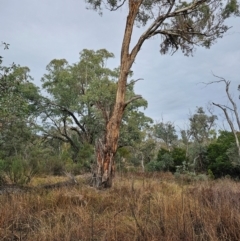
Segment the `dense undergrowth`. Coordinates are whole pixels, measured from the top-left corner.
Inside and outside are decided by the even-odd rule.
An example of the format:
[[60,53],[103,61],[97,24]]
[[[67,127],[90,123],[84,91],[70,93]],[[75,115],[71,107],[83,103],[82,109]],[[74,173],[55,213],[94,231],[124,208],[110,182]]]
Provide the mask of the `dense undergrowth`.
[[[78,185],[71,188],[67,187],[51,190],[44,190],[38,189],[30,192],[0,195],[0,240],[52,241],[99,240],[140,240],[175,240],[233,240],[240,240],[239,230],[240,226],[240,183],[227,179],[222,179],[214,181],[193,181],[189,183],[180,178],[176,180],[170,173],[150,176],[138,175],[130,175],[123,177],[116,177],[113,188],[105,190],[97,190],[86,185],[80,177]],[[44,179],[35,179],[29,185],[33,186],[44,182]],[[53,179],[47,179],[47,182],[56,181]]]

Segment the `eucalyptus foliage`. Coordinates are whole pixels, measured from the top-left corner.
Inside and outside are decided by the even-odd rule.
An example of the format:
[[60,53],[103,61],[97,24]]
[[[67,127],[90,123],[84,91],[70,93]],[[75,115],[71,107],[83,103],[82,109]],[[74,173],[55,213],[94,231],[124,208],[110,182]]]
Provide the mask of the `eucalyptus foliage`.
[[240,16],[239,7],[239,1],[235,0],[191,0],[187,1],[177,0],[84,0],[87,4],[88,8],[95,10],[102,15],[105,8],[111,11],[116,11],[120,9],[124,9],[127,4],[129,7],[133,5],[138,5],[138,11],[134,21],[136,26],[147,28],[147,30],[141,37],[139,41],[146,36],[146,39],[157,35],[161,35],[160,42],[160,51],[162,54],[173,53],[179,49],[186,55],[192,54],[196,46],[202,46],[208,48],[215,43],[217,39],[223,37],[224,33],[230,28],[225,23],[226,19],[232,16]]
[[[71,65],[64,59],[53,59],[47,66],[47,73],[42,77],[43,87],[49,95],[42,99],[42,116],[43,125],[42,132],[47,139],[57,139],[71,144],[74,160],[81,158],[81,152],[85,144],[95,145],[95,141],[99,139],[105,140],[106,126],[113,110],[117,87],[117,80],[119,73],[119,68],[111,70],[106,65],[108,60],[115,56],[103,48],[97,51],[84,49],[80,54],[79,62]],[[141,99],[129,105],[123,118],[121,130],[122,135],[118,146],[133,145],[134,142],[141,140],[141,129],[148,125],[151,119],[146,117],[139,109],[141,107],[147,108],[147,100]],[[134,96],[134,83],[132,82],[128,85],[127,98]]]
[[0,101],[0,155],[3,157],[8,157],[16,155],[22,153],[26,144],[32,137],[33,132],[32,131],[35,126],[35,120],[38,111],[37,104],[39,96],[39,89],[32,83],[32,79],[28,72],[30,72],[29,68],[25,67],[18,66],[14,64],[9,67],[3,66],[1,63],[0,68],[0,92],[1,96]]

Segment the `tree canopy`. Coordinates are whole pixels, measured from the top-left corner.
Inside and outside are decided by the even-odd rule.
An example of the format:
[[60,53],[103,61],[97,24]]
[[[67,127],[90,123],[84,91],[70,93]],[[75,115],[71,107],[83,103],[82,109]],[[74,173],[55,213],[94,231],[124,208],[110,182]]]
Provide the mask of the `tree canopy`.
[[158,35],[162,36],[160,43],[160,51],[162,54],[173,53],[180,48],[185,55],[191,54],[196,46],[201,46],[209,48],[218,38],[223,37],[223,35],[229,28],[224,22],[228,17],[240,15],[239,8],[239,2],[236,0],[215,0],[211,1],[207,0],[178,1],[174,0],[141,0],[137,1],[131,0],[115,0],[111,1],[99,0],[85,0],[89,7],[101,14],[103,13],[104,8],[111,11],[116,11],[128,4],[128,9],[133,12],[129,16],[133,14],[134,16],[133,22],[138,27],[144,27],[145,30],[131,52],[132,57],[136,55],[144,41],[154,36]]
[[[46,137],[58,139],[64,142],[70,143],[74,151],[76,159],[82,145],[86,143],[94,145],[96,140],[105,138],[106,126],[113,110],[117,86],[116,80],[119,74],[119,69],[110,70],[106,65],[107,60],[114,57],[113,54],[104,49],[95,51],[84,49],[80,54],[80,59],[78,63],[71,65],[64,59],[56,60],[52,60],[47,66],[47,72],[42,79],[44,89],[48,92],[48,97],[42,98],[42,118],[44,125],[42,130]],[[141,129],[148,125],[152,120],[146,116],[138,109],[141,107],[147,108],[147,104],[146,100],[142,99],[134,102],[129,105],[126,110],[121,128],[121,137],[119,142],[119,146],[131,146],[131,143],[141,140]],[[134,81],[129,84],[126,98],[131,99],[134,95]]]

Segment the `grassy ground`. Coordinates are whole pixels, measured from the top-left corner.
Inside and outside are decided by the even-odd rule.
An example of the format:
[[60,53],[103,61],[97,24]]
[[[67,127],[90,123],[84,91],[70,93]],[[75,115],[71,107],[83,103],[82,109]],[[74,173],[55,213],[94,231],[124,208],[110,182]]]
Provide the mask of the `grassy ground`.
[[[0,240],[48,241],[107,240],[136,241],[157,240],[171,240],[175,241],[182,240],[214,240],[240,240],[240,183],[227,179],[186,184],[181,180],[176,181],[171,174],[160,174],[152,177],[136,176],[116,177],[113,188],[106,190],[97,190],[81,183],[73,188],[65,187],[53,190],[38,190],[25,193],[8,194],[0,195]],[[56,181],[55,178],[34,179],[31,185],[37,185]]]

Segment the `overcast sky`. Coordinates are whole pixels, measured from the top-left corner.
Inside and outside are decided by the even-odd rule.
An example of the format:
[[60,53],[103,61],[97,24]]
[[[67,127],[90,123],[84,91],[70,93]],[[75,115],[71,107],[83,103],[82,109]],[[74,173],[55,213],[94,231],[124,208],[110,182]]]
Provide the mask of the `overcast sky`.
[[[101,18],[96,12],[86,9],[85,0],[8,0],[1,1],[0,16],[0,40],[10,44],[10,49],[5,52],[1,46],[0,55],[4,57],[3,65],[8,65],[13,62],[30,68],[35,84],[41,85],[40,80],[44,73],[47,64],[53,59],[64,58],[71,64],[77,62],[79,58],[79,52],[84,49],[90,49],[97,50],[103,48],[114,53],[116,59],[109,61],[109,67],[118,67],[120,62],[120,51],[127,11],[126,6],[118,12],[105,12]],[[232,27],[223,39],[219,40],[211,49],[197,48],[194,57],[185,57],[180,51],[172,55],[161,55],[159,51],[160,39],[156,37],[147,41],[143,46],[133,66],[134,77],[145,79],[136,83],[135,88],[136,94],[141,94],[148,102],[148,108],[144,113],[157,122],[163,117],[164,121],[171,121],[182,127],[187,120],[190,112],[194,112],[197,106],[205,107],[210,100],[217,103],[228,104],[223,84],[209,86],[205,88],[200,82],[207,82],[215,80],[211,72],[232,81],[231,86],[231,92],[235,97],[236,101],[239,102],[237,88],[240,83],[240,18],[234,18],[227,22]],[[142,30],[138,29],[134,32],[133,43]],[[215,114],[220,113],[215,107]]]

